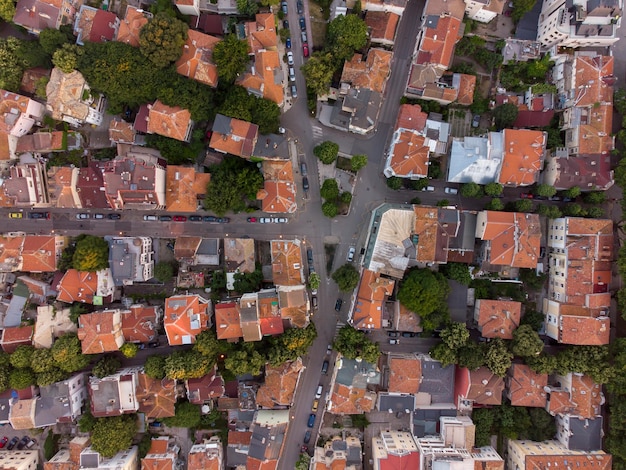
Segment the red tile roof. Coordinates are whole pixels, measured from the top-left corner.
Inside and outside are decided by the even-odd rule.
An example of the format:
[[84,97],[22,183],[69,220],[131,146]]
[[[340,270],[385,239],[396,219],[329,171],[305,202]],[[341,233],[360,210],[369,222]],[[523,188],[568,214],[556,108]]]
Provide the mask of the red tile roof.
[[147,133],[153,133],[181,141],[187,141],[190,136],[190,129],[193,125],[190,111],[176,106],[174,107],[168,106],[157,100],[149,109],[147,128]]
[[21,326],[17,327],[8,327],[3,329],[0,343],[4,352],[10,353],[14,352],[19,345],[31,345],[34,332],[34,326]]
[[568,452],[563,455],[525,455],[525,470],[544,470],[552,468],[562,468],[571,469],[578,468],[592,470],[610,470],[612,467],[612,456],[607,454],[590,454],[588,453],[574,454]]
[[251,92],[260,95],[264,98],[274,102],[280,106],[283,106],[284,96],[283,80],[277,81],[277,77],[282,77],[283,73],[279,55],[277,51],[260,50],[255,55],[254,69],[250,72],[245,72],[237,82],[237,83]]
[[571,380],[570,400],[576,408],[570,413],[581,418],[594,418],[601,415],[602,412],[601,407],[604,401],[601,386],[593,381],[590,376],[571,373]]
[[473,371],[457,366],[456,370],[457,380],[457,400],[467,399],[471,401],[476,405],[500,405],[502,402],[502,394],[504,390],[504,379],[493,374],[487,367],[481,367]]
[[403,357],[401,356],[390,356],[388,361],[389,377],[388,392],[393,393],[400,393],[415,394],[419,391],[422,375],[421,360],[414,356]]
[[203,405],[211,400],[222,397],[225,392],[224,381],[221,375],[217,374],[217,367],[215,367],[209,374],[197,379],[187,379],[186,384],[189,401],[194,404]]
[[591,56],[579,55],[574,60],[574,67],[572,80],[576,97],[575,106],[579,107],[594,106],[598,103],[613,103],[613,89],[614,57],[601,55]]
[[[22,270],[29,272],[55,272],[57,265],[57,237],[53,236],[41,236],[27,235],[24,239],[22,250]],[[62,240],[59,236],[58,241]],[[61,253],[58,251],[59,258]]]
[[382,318],[385,299],[392,294],[395,283],[392,279],[381,277],[380,273],[368,270],[364,270],[362,273],[351,321],[354,327],[358,329],[377,329],[382,328]]
[[58,293],[57,300],[68,303],[79,302],[93,304],[93,298],[97,292],[98,277],[96,272],[80,272],[73,269],[66,271],[57,288]]
[[236,303],[219,303],[215,305],[215,322],[217,337],[219,339],[233,340],[243,337],[240,321],[240,314],[239,305]]
[[527,365],[521,364],[513,364],[509,370],[509,374],[507,377],[507,394],[513,406],[536,407],[544,408],[547,403],[547,394],[543,388],[547,386],[548,374],[539,374],[531,370]]
[[167,379],[156,380],[149,377],[144,373],[139,373],[137,378],[136,397],[139,407],[138,411],[145,414],[147,418],[158,419],[169,417],[173,417],[175,414],[176,392],[175,381]]
[[521,302],[511,301],[481,299],[476,301],[476,310],[479,312],[474,317],[478,324],[478,328],[484,338],[493,338],[512,339],[514,330],[519,326],[521,315]]
[[274,408],[277,406],[292,406],[296,387],[303,366],[302,361],[299,358],[294,361],[286,362],[279,366],[275,367],[268,365],[265,370],[265,382],[258,388],[256,396],[256,404],[264,408]]
[[370,30],[370,39],[374,42],[378,42],[393,43],[395,38],[396,29],[400,19],[400,16],[395,13],[382,11],[370,11],[372,10],[366,12],[365,19],[366,24]]
[[83,354],[98,354],[106,352],[117,351],[125,341],[122,332],[121,314],[119,310],[106,310],[88,314],[80,315],[79,320],[78,337],[81,341],[82,350]]
[[196,172],[195,168],[175,165],[168,165],[166,177],[166,206],[168,211],[173,212],[194,212],[197,210],[199,197],[206,194],[208,184],[210,181],[210,174]]
[[537,182],[539,174],[545,154],[547,138],[547,134],[543,131],[529,130],[526,129],[520,130],[505,129],[503,132],[503,157],[498,177],[498,182],[504,185],[517,187],[531,185]]
[[176,345],[191,344],[195,342],[195,336],[209,327],[208,305],[205,300],[196,295],[179,295],[167,298],[165,304],[165,312],[164,325],[169,344]]
[[262,49],[271,50],[276,50],[278,42],[275,27],[275,16],[271,13],[260,13],[256,15],[255,21],[247,22],[244,24],[246,37],[248,42],[249,52],[253,54]]
[[288,286],[300,285],[304,283],[302,267],[303,266],[301,245],[292,241],[286,240],[273,240],[270,245],[271,251],[273,280],[275,285]]
[[131,5],[127,5],[124,18],[120,23],[116,40],[119,42],[123,42],[131,45],[135,47],[139,47],[139,35],[142,28],[147,24],[149,19],[152,15]]
[[422,64],[430,63],[439,65],[446,70],[451,64],[455,45],[461,38],[460,30],[461,20],[451,16],[442,16],[438,18],[437,24],[435,28],[427,27],[424,30],[421,42],[419,48],[417,63]]
[[297,210],[296,193],[296,186],[294,180],[292,163],[291,160],[281,161],[265,160],[262,164],[264,179],[264,185],[257,195],[257,199],[262,200],[262,208],[263,212],[272,213],[293,213]]
[[222,117],[230,122],[230,128],[228,134],[220,134],[214,127],[209,146],[217,151],[246,158],[251,158],[258,136],[258,126],[249,122],[237,119]]
[[130,306],[129,310],[122,311],[122,329],[124,338],[127,342],[140,343],[146,343],[153,340],[157,336],[158,318],[159,318],[158,311],[161,307],[153,306],[148,306],[138,304]]
[[610,318],[606,317],[598,318],[567,315],[560,315],[559,343],[581,345],[607,345],[610,341]]
[[178,73],[192,79],[213,87],[217,86],[218,78],[217,67],[212,59],[213,48],[221,39],[190,29],[189,28],[187,40],[183,48],[182,55],[175,64]]
[[381,49],[372,48],[368,52],[366,60],[364,62],[362,54],[355,54],[350,61],[345,61],[341,77],[341,82],[350,84],[354,88],[365,88],[380,93],[384,92],[385,86],[391,70],[391,66],[392,52]]

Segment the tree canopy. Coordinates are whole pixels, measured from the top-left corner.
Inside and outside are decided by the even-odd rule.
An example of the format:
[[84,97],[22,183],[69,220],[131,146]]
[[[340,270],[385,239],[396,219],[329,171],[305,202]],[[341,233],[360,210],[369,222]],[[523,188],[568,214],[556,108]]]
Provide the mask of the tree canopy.
[[248,43],[244,40],[239,40],[235,34],[229,34],[221,41],[216,44],[213,51],[212,58],[217,67],[218,75],[220,79],[228,83],[233,83],[240,73],[244,72],[249,61],[248,50]]
[[349,325],[345,325],[338,332],[332,347],[348,359],[355,359],[359,357],[372,364],[376,364],[381,353],[378,344],[373,342],[368,339],[364,332],[355,329]]
[[338,198],[339,194],[339,187],[337,181],[333,178],[329,178],[324,181],[320,189],[320,194],[323,199],[327,200],[334,201]]
[[72,265],[75,270],[82,271],[91,272],[109,268],[109,247],[107,241],[100,237],[87,235],[76,243],[76,248],[72,260]]
[[351,159],[350,160],[351,169],[356,172],[363,168],[367,165],[368,161],[368,159],[367,155],[361,154],[356,154],[358,155],[353,155]]
[[257,193],[263,185],[264,180],[256,165],[238,157],[226,156],[221,164],[211,167],[211,180],[208,186],[204,204],[207,209],[218,215],[224,215],[227,211],[240,212],[246,209],[246,200],[255,202]]
[[155,265],[154,274],[154,278],[163,283],[170,281],[174,275],[174,268],[170,262],[160,261]]
[[133,439],[137,431],[136,415],[122,415],[113,417],[103,418],[96,419],[91,436],[91,444],[94,450],[100,453],[103,457],[110,458],[119,452],[127,449],[132,445]]
[[255,349],[253,343],[245,343],[240,349],[229,354],[229,355],[224,362],[224,367],[236,376],[248,374],[255,376],[261,374],[267,359]]
[[141,28],[139,36],[139,48],[142,54],[146,57],[158,68],[163,68],[178,60],[182,53],[182,49],[187,39],[188,25],[180,20],[163,13],[158,13],[145,25]]
[[355,289],[358,284],[360,278],[359,273],[356,269],[352,264],[347,263],[343,265],[339,268],[332,274],[332,278],[337,284],[340,291],[345,292],[349,292]]
[[314,52],[301,68],[303,74],[307,84],[307,88],[316,95],[325,95],[329,90],[335,70],[334,60],[332,54],[328,52]]
[[272,346],[269,353],[269,360],[271,365],[277,366],[287,361],[294,360],[298,357],[305,355],[317,336],[317,332],[314,323],[312,322],[305,328],[291,328],[286,330],[282,335],[276,336],[271,338],[270,342]]
[[413,269],[406,276],[402,283],[397,296],[401,304],[411,311],[420,316],[423,320],[427,320],[429,316],[438,311],[443,312],[447,312],[447,306],[446,302],[450,289],[447,281],[443,275],[439,273],[435,273],[428,269]]
[[496,107],[493,111],[493,115],[495,120],[495,124],[498,130],[511,127],[517,118],[518,113],[518,109],[516,105],[511,103],[506,103]]
[[145,374],[149,377],[155,379],[163,379],[165,376],[165,365],[166,357],[162,355],[152,355],[147,357],[144,367]]
[[469,182],[462,185],[460,191],[461,195],[466,198],[471,197],[479,198],[484,195],[482,186],[478,185],[478,184],[473,182]]
[[328,24],[326,43],[332,52],[332,56],[338,61],[350,60],[355,52],[365,47],[367,43],[367,25],[359,16],[352,14],[347,15],[340,15]]
[[324,164],[332,164],[337,158],[339,149],[339,145],[333,142],[329,141],[325,141],[317,145],[313,150],[314,155]]
[[511,365],[513,356],[508,350],[506,345],[502,339],[498,338],[494,338],[487,346],[485,356],[485,365],[497,376],[504,377]]
[[219,113],[229,117],[251,122],[258,125],[260,134],[268,134],[277,132],[280,125],[280,109],[276,103],[267,99],[258,97],[249,93],[242,87],[237,85],[229,88],[223,103],[218,109]]
[[27,368],[31,366],[32,361],[32,357],[35,351],[35,347],[28,345],[19,345],[16,349],[10,356],[10,363],[13,367],[18,368]]
[[533,328],[531,325],[525,324],[517,328],[513,333],[513,340],[511,341],[510,348],[511,352],[516,356],[524,357],[529,356],[538,356],[543,350],[544,344],[539,335]]
[[93,375],[99,378],[103,378],[110,375],[114,374],[121,366],[121,362],[115,356],[109,355],[105,355],[95,364],[92,370]]
[[89,363],[89,357],[82,354],[81,343],[76,334],[72,333],[66,333],[55,341],[52,347],[52,354],[56,364],[60,369],[66,372],[73,372],[85,368]]
[[557,190],[554,186],[546,184],[538,184],[535,190],[535,194],[539,196],[546,197],[551,197],[556,195],[557,191]]
[[192,378],[200,378],[207,374],[214,365],[214,361],[195,350],[177,350],[165,358],[164,370],[167,378],[175,380],[182,380]]
[[162,421],[168,426],[175,427],[196,428],[200,425],[201,415],[200,407],[187,401],[181,401],[176,403],[175,408],[175,416],[166,418]]

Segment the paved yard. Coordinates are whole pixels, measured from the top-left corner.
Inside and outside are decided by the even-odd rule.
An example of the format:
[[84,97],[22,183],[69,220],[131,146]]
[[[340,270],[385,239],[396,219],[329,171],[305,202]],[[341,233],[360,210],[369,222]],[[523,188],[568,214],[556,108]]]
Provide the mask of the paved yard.
[[472,114],[469,110],[459,109],[454,109],[449,111],[450,135],[453,137],[463,137],[471,134],[471,128]]

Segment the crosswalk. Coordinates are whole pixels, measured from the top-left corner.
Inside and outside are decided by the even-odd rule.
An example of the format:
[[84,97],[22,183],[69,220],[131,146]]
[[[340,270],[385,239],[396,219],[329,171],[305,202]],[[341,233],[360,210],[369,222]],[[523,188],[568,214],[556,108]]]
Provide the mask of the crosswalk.
[[313,136],[313,142],[316,144],[320,143],[324,141],[324,137],[323,128],[319,126],[312,126]]
[[337,321],[336,328],[336,332],[340,330],[340,329],[346,325],[346,323],[341,321],[339,321],[338,323]]

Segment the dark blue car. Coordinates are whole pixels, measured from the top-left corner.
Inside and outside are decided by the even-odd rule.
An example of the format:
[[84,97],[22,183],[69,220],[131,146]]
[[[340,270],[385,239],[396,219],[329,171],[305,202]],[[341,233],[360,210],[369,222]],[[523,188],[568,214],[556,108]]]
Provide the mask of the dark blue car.
[[286,47],[287,49],[291,49],[292,46],[291,42],[291,38],[287,38],[286,41]]
[[300,17],[299,20],[300,27],[302,31],[306,30],[306,25],[304,17]]
[[313,427],[315,422],[316,416],[315,414],[310,414],[307,425],[307,427],[311,428]]

